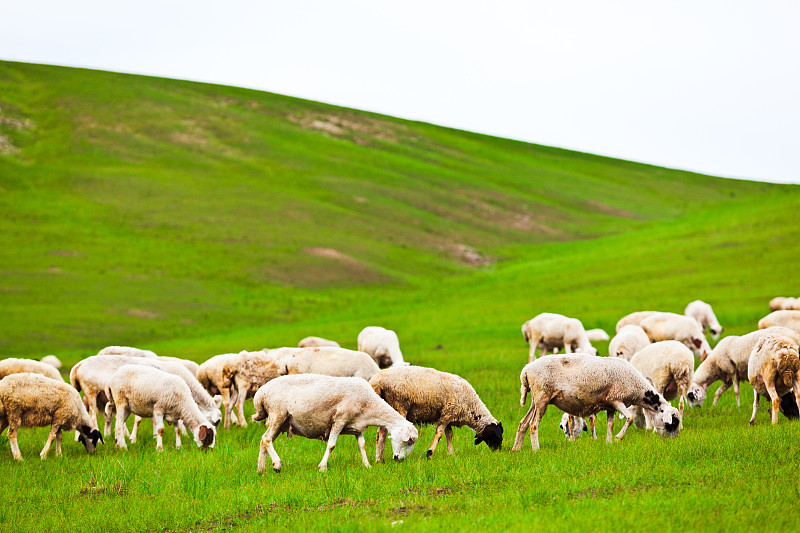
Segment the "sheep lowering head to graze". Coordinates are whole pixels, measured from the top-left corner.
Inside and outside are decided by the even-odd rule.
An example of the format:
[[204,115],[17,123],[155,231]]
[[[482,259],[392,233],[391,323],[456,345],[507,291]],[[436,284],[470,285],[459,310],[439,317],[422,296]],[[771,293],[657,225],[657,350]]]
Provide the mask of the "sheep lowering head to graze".
[[779,326],[791,329],[800,334],[800,310],[780,310],[771,313],[760,320],[758,324],[759,329],[765,329],[769,327]]
[[[472,386],[464,379],[459,376],[430,368],[415,366],[395,366],[381,371],[369,380],[372,387],[377,394],[409,421],[415,424],[435,424],[436,431],[433,441],[428,451],[428,457],[432,456],[442,435],[446,436],[448,454],[454,453],[452,441],[452,427],[468,426],[476,432],[475,445],[485,442],[493,450],[501,449],[502,441],[503,425],[493,417]],[[382,461],[385,436],[385,432],[378,431],[377,440],[376,461]]]
[[597,351],[591,344],[580,320],[553,313],[542,313],[524,323],[521,328],[524,338],[529,344],[529,362],[536,358],[536,350],[541,349],[540,356],[546,355],[552,350],[564,349],[566,353],[579,352],[596,355]]
[[696,320],[703,330],[708,329],[714,339],[718,339],[723,329],[719,323],[710,305],[700,300],[696,300],[688,304],[683,314]]
[[590,356],[583,354],[557,355],[541,358],[525,366],[520,374],[521,388],[521,405],[525,405],[528,392],[531,392],[532,402],[530,408],[519,424],[513,450],[521,449],[526,430],[530,429],[531,446],[535,450],[539,449],[538,428],[548,405],[552,404],[568,414],[585,418],[602,411],[607,412],[607,441],[611,442],[613,437],[614,412],[618,410],[626,419],[625,425],[615,438],[622,439],[633,420],[633,415],[627,406],[639,405],[649,412],[657,432],[662,436],[676,436],[680,430],[680,414],[655,389],[630,362],[620,358]]
[[634,354],[650,344],[650,339],[641,327],[637,325],[626,325],[621,328],[610,342],[609,347],[609,355],[613,357],[619,357],[624,359],[630,361]]
[[43,362],[30,359],[14,358],[0,359],[0,380],[9,375],[21,373],[33,373],[42,375],[63,382],[63,379],[58,370],[51,365]]
[[21,427],[42,427],[50,425],[51,429],[46,443],[40,454],[41,459],[45,459],[52,442],[56,441],[56,456],[61,456],[62,431],[76,430],[82,443],[90,454],[94,452],[98,441],[103,442],[102,436],[88,414],[79,394],[74,388],[60,380],[55,380],[35,373],[17,373],[0,380],[0,434],[8,426],[8,437],[14,458],[19,461],[23,460],[17,441],[17,430]]
[[259,389],[254,398],[256,413],[253,417],[253,421],[267,420],[267,428],[261,439],[257,471],[261,473],[266,469],[267,455],[271,458],[273,469],[279,472],[282,466],[281,460],[273,446],[274,440],[282,433],[327,441],[326,450],[319,465],[320,472],[327,470],[327,462],[340,434],[356,435],[363,465],[370,466],[366,453],[364,431],[373,426],[386,429],[391,437],[394,460],[403,460],[411,453],[418,438],[418,430],[376,394],[367,382],[360,378],[335,377],[311,374],[283,376],[270,381]]
[[710,354],[711,348],[698,322],[692,318],[682,315],[661,312],[653,314],[642,320],[641,326],[652,342],[671,340],[680,341],[698,357],[703,360]]
[[397,335],[394,331],[376,326],[370,326],[363,329],[359,334],[357,340],[359,351],[369,354],[374,360],[380,368],[386,368],[390,366],[403,364],[404,360],[401,352]]
[[212,395],[220,395],[222,399],[222,404],[224,415],[223,428],[230,429],[231,420],[234,424],[241,424],[232,408],[234,402],[231,398],[231,391],[229,387],[224,385],[223,370],[230,361],[240,357],[240,353],[227,353],[214,356],[200,364],[196,373],[196,377],[202,386]]
[[573,416],[567,413],[563,413],[562,417],[559,424],[560,429],[564,432],[566,438],[570,440],[574,440],[580,437],[583,431],[588,431],[588,427],[586,421],[582,418]]
[[221,388],[230,391],[230,399],[226,406],[225,420],[229,420],[234,406],[236,407],[241,427],[248,427],[244,414],[244,404],[247,398],[253,397],[259,388],[270,380],[287,373],[286,362],[278,361],[278,356],[285,353],[301,351],[300,347],[280,350],[242,351],[235,357],[229,358],[222,362],[222,379]]
[[324,347],[322,346],[340,347],[339,343],[334,341],[318,337],[312,336],[303,338],[298,344],[298,347],[302,348],[313,347]]
[[282,348],[271,351],[286,374],[318,374],[336,377],[357,377],[368,380],[381,370],[373,359],[367,353],[335,347],[315,347],[313,348]]
[[800,356],[797,343],[791,338],[777,334],[768,334],[762,338],[753,349],[748,364],[748,376],[750,383],[754,390],[754,402],[750,425],[755,424],[759,403],[759,395],[769,397],[771,419],[773,424],[777,424],[781,397],[789,393],[794,393],[796,403],[800,406]]

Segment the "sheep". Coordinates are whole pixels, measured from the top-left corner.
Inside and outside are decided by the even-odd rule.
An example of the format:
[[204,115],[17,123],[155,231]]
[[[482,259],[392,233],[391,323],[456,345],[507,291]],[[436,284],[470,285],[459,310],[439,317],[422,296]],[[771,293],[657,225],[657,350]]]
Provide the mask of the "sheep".
[[743,336],[728,336],[720,340],[706,360],[702,362],[695,372],[694,377],[695,383],[706,391],[715,382],[721,380],[722,384],[717,390],[714,396],[713,405],[716,406],[721,395],[733,384],[737,405],[741,407],[739,383],[743,381],[748,381],[748,365],[751,353],[756,344],[765,336],[769,334],[780,334],[791,338],[800,343],[800,334],[787,328],[777,327],[771,327],[766,329],[749,333]]
[[304,338],[298,343],[298,347],[302,348],[311,347],[321,347],[323,346],[340,347],[340,346],[337,342],[319,337],[310,336]]
[[713,339],[718,339],[723,329],[719,323],[710,305],[700,300],[695,300],[687,305],[684,312],[684,315],[695,319],[700,325],[704,332],[707,328],[711,334]]
[[774,326],[779,326],[788,328],[800,333],[800,310],[780,310],[771,313],[763,318],[758,323],[759,330]]
[[369,354],[374,360],[380,368],[386,368],[393,365],[404,364],[404,360],[401,352],[397,335],[394,331],[376,326],[370,326],[365,328],[358,334],[357,341],[358,351]]
[[[431,458],[442,435],[446,435],[447,453],[453,455],[452,427],[461,427],[465,425],[476,432],[475,445],[484,442],[493,450],[499,450],[502,444],[503,425],[493,417],[472,386],[462,377],[430,368],[415,366],[395,366],[381,371],[370,379],[370,384],[375,392],[406,419],[415,424],[435,424],[436,431],[431,445],[427,452],[427,457]],[[376,461],[382,461],[386,432],[379,429],[377,437]]]
[[[651,382],[656,390],[668,401],[679,398],[678,409],[681,420],[681,430],[684,411],[684,399],[688,400],[690,405],[702,406],[705,396],[705,390],[693,382],[694,374],[694,358],[692,352],[680,342],[669,340],[650,344],[634,355],[630,362],[647,379]],[[640,427],[642,418],[645,419],[645,428],[650,430],[651,424],[650,417],[638,406],[633,406],[635,424]]]
[[275,356],[286,374],[302,374],[311,373],[339,377],[358,377],[368,381],[381,370],[372,358],[364,352],[332,347],[316,347],[314,348],[282,348],[278,350],[273,350]]
[[61,369],[62,365],[61,361],[54,355],[47,355],[41,359],[41,362],[52,366],[57,369]]
[[253,422],[267,419],[267,428],[261,439],[258,461],[258,472],[262,474],[266,470],[267,454],[271,457],[273,469],[279,473],[282,467],[281,460],[274,448],[273,443],[280,433],[286,432],[290,437],[294,434],[313,439],[327,440],[326,450],[318,467],[321,472],[326,471],[328,460],[340,434],[355,435],[364,467],[370,467],[365,446],[364,431],[369,427],[385,428],[391,436],[394,459],[402,461],[411,453],[418,438],[418,430],[376,394],[367,382],[360,378],[327,376],[306,374],[281,376],[267,383],[258,390],[254,399],[256,413],[252,418]]
[[21,427],[42,427],[50,425],[51,429],[46,443],[40,454],[42,461],[46,458],[53,440],[56,442],[55,451],[56,458],[61,456],[62,431],[76,430],[88,453],[94,453],[98,441],[104,442],[96,424],[90,418],[77,391],[62,380],[55,380],[39,374],[25,372],[11,375],[0,380],[0,434],[8,426],[8,437],[14,459],[23,461],[17,441],[17,430]]
[[624,326],[629,325],[635,325],[640,326],[642,321],[647,318],[660,312],[654,311],[640,311],[638,312],[630,313],[619,320],[616,325],[616,331],[619,332]]
[[768,334],[761,339],[752,351],[748,365],[748,378],[754,390],[754,402],[750,425],[754,425],[759,405],[759,395],[767,396],[771,400],[770,408],[772,425],[777,423],[781,397],[793,391],[796,403],[800,406],[800,356],[798,352],[798,345],[791,338],[776,334]]
[[203,387],[212,395],[220,395],[222,398],[222,405],[225,413],[224,418],[223,427],[229,430],[231,422],[235,424],[240,424],[241,422],[237,417],[235,411],[231,411],[229,407],[231,405],[231,390],[227,387],[223,386],[223,368],[227,361],[237,358],[239,353],[227,353],[214,356],[202,363],[200,365],[196,373],[196,377]]
[[176,441],[176,449],[181,447],[180,431],[177,422],[182,421],[193,436],[198,448],[213,448],[215,443],[215,428],[200,410],[193,398],[188,385],[179,377],[149,366],[130,364],[121,367],[109,378],[105,390],[108,401],[104,410],[107,418],[116,416],[115,441],[117,447],[127,449],[125,441],[125,424],[131,413],[141,417],[152,418],[154,434],[157,440],[156,451],[163,451],[164,420],[175,425]]
[[790,297],[785,299],[781,306],[780,310],[795,310],[800,311],[800,298]]
[[32,373],[39,374],[58,381],[64,381],[57,369],[50,365],[36,360],[15,358],[0,359],[0,380],[9,375],[21,373]]
[[521,329],[526,342],[530,344],[529,355],[529,363],[536,358],[537,347],[541,349],[540,357],[546,355],[549,350],[563,348],[569,354],[574,350],[596,355],[597,351],[591,344],[580,320],[553,313],[541,313],[523,324]]
[[279,364],[275,353],[282,353],[279,349],[268,352],[262,350],[253,352],[242,351],[235,357],[226,359],[222,365],[222,387],[230,392],[230,399],[225,407],[226,411],[225,415],[226,423],[230,420],[231,412],[235,405],[238,411],[241,427],[248,427],[244,414],[244,404],[246,399],[253,396],[258,389],[268,381],[286,373],[285,364]]
[[775,297],[770,300],[769,305],[770,311],[775,311],[782,310],[784,304],[788,298],[784,297]]
[[[574,440],[580,437],[583,431],[588,431],[588,427],[586,421],[582,418],[573,416],[567,413],[563,413],[559,426],[564,433],[566,438],[570,440]],[[592,436],[596,439],[596,434]]]
[[622,439],[634,418],[627,406],[639,405],[652,414],[654,425],[660,436],[676,436],[680,430],[680,417],[678,411],[667,402],[630,362],[620,358],[594,356],[583,354],[555,355],[538,359],[526,365],[520,374],[521,388],[520,405],[525,406],[528,391],[533,399],[530,408],[519,424],[513,450],[520,450],[526,430],[530,427],[531,445],[534,450],[539,450],[538,428],[548,405],[552,404],[563,411],[574,416],[587,417],[605,409],[607,415],[607,441],[611,442],[613,434],[614,410],[620,412],[627,420],[616,437],[618,441]]
[[613,357],[619,357],[624,359],[630,361],[634,354],[650,344],[650,339],[642,328],[637,325],[624,325],[610,342],[609,347],[609,355]]
[[591,341],[608,341],[610,338],[608,334],[604,330],[599,328],[594,329],[586,330],[587,338]]
[[154,352],[133,347],[121,346],[107,346],[99,351],[97,355],[123,355],[132,357],[155,358],[159,357]]
[[693,318],[673,313],[655,313],[642,320],[641,326],[652,342],[675,340],[681,342],[703,361],[712,350],[700,326]]

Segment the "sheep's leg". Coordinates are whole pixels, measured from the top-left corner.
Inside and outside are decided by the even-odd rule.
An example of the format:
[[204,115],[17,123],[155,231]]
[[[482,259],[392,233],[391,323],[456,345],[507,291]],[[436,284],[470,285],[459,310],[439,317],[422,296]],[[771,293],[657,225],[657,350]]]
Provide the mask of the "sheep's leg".
[[62,431],[60,428],[56,434],[55,445],[55,453],[56,457],[60,457],[62,454],[61,446],[62,440]]
[[244,404],[247,397],[247,393],[249,386],[249,384],[244,387],[242,391],[242,387],[238,387],[237,396],[238,394],[236,405],[239,416],[240,422],[241,427],[246,428],[248,425],[244,413]]
[[327,442],[326,450],[319,465],[318,466],[321,473],[327,471],[327,463],[331,453],[334,449],[339,435],[345,426],[345,422],[336,420],[334,414],[334,423]]
[[533,338],[529,342],[529,363],[534,361],[536,358],[536,353],[538,345],[538,341],[537,343]]
[[[715,393],[713,402],[713,406],[716,406],[719,399],[724,392],[730,387],[731,383],[724,381],[720,386]],[[734,387],[735,393],[738,389],[738,383]],[[738,391],[737,393],[737,401],[738,399]]]
[[445,426],[441,424],[437,426],[435,434],[431,445],[427,452],[427,458],[431,458],[434,453],[439,441],[444,434]]
[[223,402],[225,407],[224,420],[224,429],[230,429],[231,425],[231,420],[233,407],[234,403],[238,398],[238,393],[235,387],[233,389],[233,393],[232,395],[229,389],[225,389],[221,390],[223,398]]
[[613,434],[614,418],[615,410],[606,410],[607,418],[607,443],[612,442],[613,438]]
[[751,418],[749,422],[750,426],[755,424],[756,416],[758,410],[759,404],[759,396],[758,392],[754,390],[754,398],[753,409]]
[[574,420],[574,419],[572,415],[568,415],[566,424],[567,426],[567,430],[568,440],[573,441],[575,440],[573,432]]
[[125,432],[124,430],[127,419],[130,415],[127,404],[125,403],[117,403],[116,408],[116,415],[115,438],[116,446],[119,448],[127,449],[125,441]]
[[566,355],[567,354],[572,354],[572,347],[571,343],[565,343],[564,347]]
[[771,401],[771,418],[772,424],[777,424],[778,420],[780,400],[780,396],[778,395],[776,390],[774,384],[767,384],[767,390],[768,394]]
[[53,425],[49,434],[45,445],[40,454],[40,459],[43,460],[47,457],[50,447],[52,443],[55,438],[58,431],[58,426]]
[[447,455],[454,455],[454,449],[452,440],[453,434],[452,428],[449,424],[445,428],[445,435],[447,447]]
[[274,418],[270,417],[267,421],[267,427],[261,439],[258,462],[258,474],[263,473],[266,468],[266,459],[268,453],[272,461],[274,472],[281,472],[281,460],[274,448],[273,442],[280,433],[281,427],[285,423],[286,418]]
[[740,397],[739,382],[737,374],[734,371],[733,382],[734,392],[736,397],[737,407],[741,407]]
[[19,449],[17,438],[17,425],[10,425],[8,431],[8,437],[10,445],[14,459],[18,461],[23,461],[23,458]]
[[376,444],[376,462],[384,462],[384,450],[386,437],[388,433],[387,428],[379,427],[377,431]]
[[535,414],[536,410],[536,403],[532,397],[531,406],[524,417],[522,419],[519,424],[514,445],[511,451],[517,451],[521,449],[523,439],[525,433],[528,429]]
[[[621,413],[626,419],[626,421],[623,427],[619,433],[615,437],[617,440],[621,440],[625,435],[629,427],[633,421],[633,415],[631,411],[621,402],[615,402],[613,405],[617,411]],[[613,417],[614,413],[610,412],[611,416],[610,417],[613,425]]]
[[163,452],[163,438],[164,430],[163,413],[154,410],[152,419],[154,428],[154,432],[156,433],[156,451]]
[[591,430],[591,436],[593,439],[597,439],[596,428],[596,415],[591,415],[588,420],[589,422],[589,426]]
[[357,442],[361,456],[362,462],[366,468],[370,468],[371,466],[368,460],[363,432],[356,435]]
[[[132,444],[137,442],[137,437],[139,425],[143,418],[136,415],[134,417],[134,422],[131,430],[130,431],[128,436]],[[124,427],[127,429],[127,426]]]
[[180,421],[176,421],[174,425],[174,427],[176,438],[176,442],[175,446],[177,450],[181,448],[181,423]]
[[531,446],[533,450],[539,450],[538,429],[541,421],[546,411],[549,400],[547,397],[542,397],[536,406],[536,413],[530,426],[530,436]]

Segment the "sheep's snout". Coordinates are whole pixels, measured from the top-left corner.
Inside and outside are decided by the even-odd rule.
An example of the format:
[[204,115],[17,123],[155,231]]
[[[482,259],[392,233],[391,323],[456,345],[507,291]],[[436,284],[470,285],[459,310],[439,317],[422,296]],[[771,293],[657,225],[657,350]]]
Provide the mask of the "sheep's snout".
[[680,422],[680,417],[673,415],[671,417],[671,421],[665,424],[665,428],[668,434],[675,433],[678,429]]

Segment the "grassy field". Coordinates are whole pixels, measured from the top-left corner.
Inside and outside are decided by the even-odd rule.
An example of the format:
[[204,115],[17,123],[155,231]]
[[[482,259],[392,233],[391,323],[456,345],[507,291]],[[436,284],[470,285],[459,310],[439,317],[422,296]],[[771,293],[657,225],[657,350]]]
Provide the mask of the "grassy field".
[[[668,441],[632,428],[622,443],[564,439],[557,426],[560,412],[551,407],[540,430],[541,451],[509,452],[523,409],[518,405],[519,373],[528,356],[519,325],[541,311],[566,313],[610,332],[621,315],[648,307],[679,312],[694,298],[711,302],[727,335],[752,331],[772,296],[798,293],[800,187],[726,180],[483,136],[249,90],[82,70],[0,62],[0,305],[0,355],[9,356],[59,355],[68,366],[108,344],[130,344],[200,361],[215,353],[289,345],[309,334],[332,338],[353,349],[361,327],[380,324],[398,331],[406,360],[463,375],[505,427],[505,446],[499,453],[474,444],[470,429],[455,430],[456,455],[424,458],[434,431],[423,427],[417,449],[406,462],[361,467],[354,438],[342,437],[324,475],[315,471],[325,444],[300,438],[275,442],[285,468],[281,474],[255,474],[261,426],[220,431],[214,451],[167,447],[161,455],[148,437],[121,453],[108,444],[89,458],[78,444],[65,438],[63,459],[37,460],[47,430],[20,430],[24,464],[13,463],[6,436],[0,437],[0,474],[6,485],[0,526],[17,531],[262,530],[267,526],[332,530],[542,529],[752,530],[768,523],[779,531],[797,528],[799,423],[783,420],[772,428],[763,405],[755,428],[748,425],[753,390],[743,385],[741,409],[726,392],[719,406],[690,410],[680,437]],[[374,431],[369,432],[368,452],[374,458]],[[608,343],[595,343],[602,355]]]

